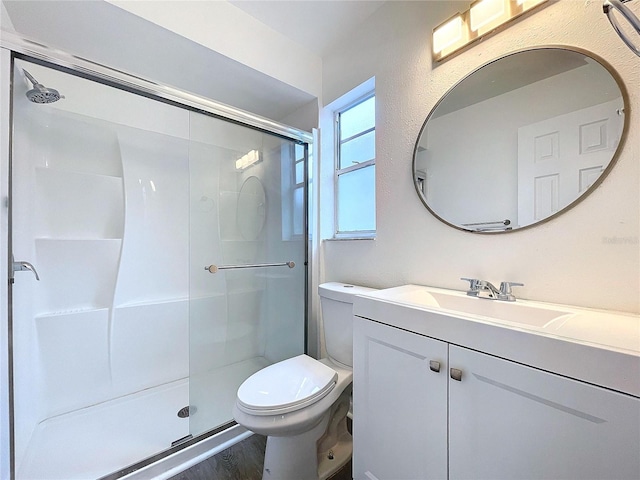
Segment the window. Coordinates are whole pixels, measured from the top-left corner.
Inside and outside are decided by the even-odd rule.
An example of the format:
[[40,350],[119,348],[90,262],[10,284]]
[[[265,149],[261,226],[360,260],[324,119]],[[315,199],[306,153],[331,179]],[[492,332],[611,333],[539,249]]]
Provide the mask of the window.
[[371,93],[336,113],[336,135],[337,145],[335,187],[335,237],[372,236],[375,232],[375,94]]
[[[305,198],[305,158],[307,148],[310,162],[311,148],[306,144],[297,144],[289,143],[281,149],[281,158],[282,212],[282,232],[283,240],[296,240],[302,237],[305,231],[305,210],[306,205]],[[309,189],[311,181],[311,169],[309,169]]]
[[295,145],[293,158],[294,166],[293,170],[294,174],[293,183],[293,198],[294,212],[292,224],[292,232],[294,236],[302,235],[304,232],[304,212],[303,210],[305,205],[304,198],[304,185],[305,179],[304,175],[305,149],[303,145]]

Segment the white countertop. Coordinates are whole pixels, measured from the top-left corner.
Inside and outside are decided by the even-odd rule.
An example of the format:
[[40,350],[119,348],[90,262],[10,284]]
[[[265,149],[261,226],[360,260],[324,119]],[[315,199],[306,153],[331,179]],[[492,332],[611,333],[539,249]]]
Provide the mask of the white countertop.
[[354,303],[354,314],[365,318],[458,345],[618,391],[640,397],[640,315],[521,300],[509,302],[468,297],[464,292],[414,285],[406,285],[372,292],[356,297]]

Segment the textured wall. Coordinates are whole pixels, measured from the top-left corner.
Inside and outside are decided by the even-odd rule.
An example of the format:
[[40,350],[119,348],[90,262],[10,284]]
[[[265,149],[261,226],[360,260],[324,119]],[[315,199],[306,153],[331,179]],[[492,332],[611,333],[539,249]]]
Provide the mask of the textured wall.
[[[377,287],[387,287],[411,283],[458,289],[466,288],[460,276],[484,278],[492,281],[511,280],[526,283],[516,293],[522,298],[599,308],[640,312],[640,128],[640,60],[618,38],[603,14],[601,1],[559,0],[529,16],[440,65],[431,65],[430,34],[433,27],[457,11],[455,2],[390,2],[379,10],[340,47],[323,59],[323,99],[326,104],[372,76],[376,76],[377,112],[377,236],[375,241],[323,241],[321,281],[342,281]],[[552,44],[574,46],[593,52],[608,61],[620,74],[630,94],[631,126],[624,148],[615,168],[599,188],[575,208],[556,219],[529,230],[496,236],[483,236],[455,230],[439,222],[426,211],[417,196],[412,181],[412,151],[422,123],[439,98],[454,84],[472,70],[503,54],[531,46]],[[633,1],[630,6],[640,15],[640,5]]]

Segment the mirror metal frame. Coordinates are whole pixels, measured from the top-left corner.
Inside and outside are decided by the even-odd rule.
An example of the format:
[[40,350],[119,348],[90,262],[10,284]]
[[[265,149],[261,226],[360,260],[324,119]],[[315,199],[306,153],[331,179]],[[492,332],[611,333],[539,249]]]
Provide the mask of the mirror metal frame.
[[[427,210],[437,219],[447,225],[461,231],[475,234],[490,235],[519,232],[545,223],[554,219],[572,209],[599,187],[615,165],[624,147],[629,129],[631,109],[628,92],[622,78],[614,68],[600,56],[581,48],[565,45],[540,45],[521,49],[513,51],[487,62],[471,71],[447,90],[445,94],[434,105],[427,116],[420,130],[413,150],[412,167],[413,184],[417,195]],[[481,231],[464,228],[459,225],[453,224],[442,218],[429,207],[417,180],[416,173],[416,158],[420,141],[428,122],[436,110],[448,95],[459,85],[479,70],[510,56],[528,51],[541,50],[551,50],[557,49],[570,51],[584,55],[599,63],[612,76],[620,91],[623,101],[624,121],[619,143],[608,165],[593,184],[573,201],[558,211],[539,221],[515,229],[495,231]]]

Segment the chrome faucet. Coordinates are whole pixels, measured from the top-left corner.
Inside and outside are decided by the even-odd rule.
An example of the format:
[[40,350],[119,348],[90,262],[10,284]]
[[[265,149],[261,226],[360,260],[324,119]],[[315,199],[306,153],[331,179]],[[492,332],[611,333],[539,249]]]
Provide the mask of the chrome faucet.
[[524,284],[515,282],[501,282],[500,287],[496,288],[491,282],[483,280],[467,278],[460,278],[470,283],[469,290],[466,292],[468,296],[496,300],[509,301],[511,302],[516,300],[516,297],[513,295],[511,287],[514,286],[524,286]]

